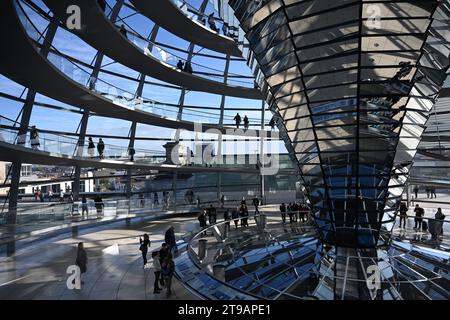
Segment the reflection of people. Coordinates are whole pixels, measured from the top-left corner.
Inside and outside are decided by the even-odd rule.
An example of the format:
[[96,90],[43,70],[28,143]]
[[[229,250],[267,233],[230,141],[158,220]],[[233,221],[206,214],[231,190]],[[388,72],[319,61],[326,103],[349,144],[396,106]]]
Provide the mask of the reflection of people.
[[437,240],[439,237],[443,232],[443,225],[445,217],[445,216],[442,212],[441,208],[438,208],[437,213],[436,211],[435,217],[434,230],[431,230],[431,228],[430,228],[430,232],[432,232],[432,236],[433,240]]
[[405,203],[402,202],[400,206],[399,213],[400,211],[400,229],[402,225],[402,220],[403,222],[403,228],[407,227],[406,226],[406,222],[407,214],[408,209]]
[[153,204],[155,205],[159,205],[158,193],[156,192],[154,192],[154,200]]
[[414,229],[421,229],[422,227],[422,222],[424,214],[424,210],[425,209],[421,208],[417,203],[416,206],[414,210],[415,214],[415,224]]
[[419,188],[416,184],[413,190],[413,191],[415,195],[416,200],[418,197]]

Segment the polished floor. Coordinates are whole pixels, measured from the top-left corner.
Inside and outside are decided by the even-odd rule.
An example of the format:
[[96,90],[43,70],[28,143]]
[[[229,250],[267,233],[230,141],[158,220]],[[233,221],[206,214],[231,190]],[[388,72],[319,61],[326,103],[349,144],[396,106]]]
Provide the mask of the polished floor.
[[[141,254],[139,250],[139,236],[147,232],[151,239],[151,247],[149,253],[159,248],[164,238],[164,232],[170,225],[174,225],[177,237],[184,235],[197,227],[198,223],[195,216],[183,216],[170,218],[165,220],[149,222],[128,226],[124,224],[119,226],[105,226],[80,232],[77,237],[61,236],[43,241],[19,250],[14,256],[0,259],[0,299],[33,299],[66,300],[80,299],[99,300],[129,299],[150,300],[166,299],[165,290],[158,294],[153,294],[153,288],[154,276],[152,267],[144,270]],[[83,277],[84,284],[80,290],[68,290],[66,283],[67,278],[66,269],[69,265],[74,264],[76,255],[76,243],[84,241],[88,256],[88,271]],[[173,284],[173,294],[169,299],[197,299],[197,297],[184,288],[175,278]]]

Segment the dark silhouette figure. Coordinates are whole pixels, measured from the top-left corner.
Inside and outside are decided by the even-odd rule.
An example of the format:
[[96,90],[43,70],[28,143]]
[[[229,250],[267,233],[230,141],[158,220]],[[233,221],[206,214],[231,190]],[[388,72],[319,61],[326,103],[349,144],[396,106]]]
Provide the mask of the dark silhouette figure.
[[413,191],[415,195],[416,200],[418,197],[419,187],[416,185],[413,190]]
[[126,39],[127,37],[127,31],[124,25],[122,24],[119,29],[119,31]]
[[216,32],[218,31],[217,26],[216,28],[214,14],[215,13],[211,13],[208,17],[208,22],[210,29]]
[[422,208],[417,204],[414,210],[415,214],[415,224],[414,229],[421,229],[422,227],[422,222],[424,214],[424,209]]
[[176,242],[174,230],[174,226],[171,226],[165,233],[165,243],[168,245],[169,249],[170,250],[176,246]]
[[283,202],[280,206],[280,211],[282,219],[282,222],[285,223],[286,223],[286,206]]
[[149,236],[146,232],[143,236],[143,240],[141,237],[139,238],[140,244],[139,250],[141,251],[143,259],[143,265],[145,269],[145,267],[147,263],[147,257],[148,249],[150,246],[150,241]]
[[403,222],[403,228],[407,227],[406,226],[407,213],[408,209],[405,203],[402,202],[399,209],[400,215],[399,214],[400,220],[400,229],[402,226],[402,220]]
[[247,116],[245,114],[244,119],[244,129],[245,129],[247,130],[249,126],[249,120]]
[[93,158],[95,154],[95,145],[93,141],[92,137],[89,137],[88,142],[88,153],[89,157]]
[[188,61],[187,61],[184,66],[184,71],[191,74],[193,73],[193,71],[191,63]]
[[32,149],[37,150],[39,150],[40,144],[39,137],[39,133],[36,127],[37,126],[32,126],[30,132],[30,141]]
[[99,156],[100,159],[103,159],[104,157],[104,153],[105,145],[102,139],[100,138],[98,143],[97,145],[97,149]]
[[101,214],[103,212],[104,204],[102,198],[101,199],[100,195],[97,195],[94,200],[96,209],[98,214]]
[[171,289],[172,280],[175,269],[175,265],[172,258],[172,254],[170,252],[164,259],[162,263],[161,264],[161,270],[166,286],[166,295],[168,299],[172,294],[172,287]]
[[235,117],[232,119],[235,120],[236,124],[236,127],[239,128],[241,121],[241,117],[238,112]]
[[180,59],[177,64],[177,68],[182,71],[184,70],[184,64]]

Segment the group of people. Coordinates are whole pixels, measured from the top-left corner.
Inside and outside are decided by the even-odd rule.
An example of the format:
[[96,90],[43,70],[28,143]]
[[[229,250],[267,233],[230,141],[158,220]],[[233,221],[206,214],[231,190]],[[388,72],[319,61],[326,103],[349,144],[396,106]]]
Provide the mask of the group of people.
[[188,61],[185,62],[185,63],[181,60],[179,60],[177,64],[177,69],[178,69],[187,73],[192,74],[193,72],[192,66],[190,62]]
[[[242,121],[242,119],[239,113],[237,113],[233,120],[235,120],[236,126],[238,128],[239,128]],[[249,127],[249,120],[246,114],[243,119],[244,126],[245,127],[243,128],[247,130]]]
[[[166,296],[169,297],[172,295],[172,280],[175,269],[175,265],[172,254],[172,250],[176,248],[176,240],[174,228],[172,225],[165,233],[165,241],[158,250],[152,252],[152,259],[154,275],[155,277],[153,294],[159,294],[164,286],[166,289]],[[151,243],[149,235],[146,233],[139,239],[140,245],[139,250],[141,251],[144,269],[148,267],[148,263],[147,256]]]
[[[437,240],[439,236],[443,234],[443,225],[445,217],[440,207],[435,214],[434,219],[427,219],[428,223],[424,220],[425,210],[416,203],[414,210],[414,225],[413,229],[415,230],[430,231],[433,240]],[[400,205],[399,212],[400,223],[399,224],[400,228],[406,228],[406,222],[408,215],[408,209],[405,203],[402,202]]]
[[[436,188],[433,186],[425,186],[425,191],[427,195],[427,198],[429,198],[433,199],[434,196],[435,200],[437,197],[436,192]],[[420,190],[420,189],[418,185],[415,185],[413,189],[414,194],[416,199],[418,198],[418,194]]]
[[[104,159],[105,144],[101,137],[97,143],[97,147],[95,144],[92,137],[88,137],[88,144],[87,149],[88,155],[91,159],[95,157],[95,150],[97,150],[98,156],[100,159]],[[128,154],[130,158],[130,161],[134,161],[135,150],[133,147],[129,147],[128,150]]]
[[310,210],[309,206],[305,203],[304,202],[300,203],[294,202],[292,202],[287,205],[283,202],[280,206],[280,213],[282,218],[282,222],[286,224],[286,214],[287,216],[288,214],[290,223],[297,222],[300,220],[300,222],[307,222],[310,211]]

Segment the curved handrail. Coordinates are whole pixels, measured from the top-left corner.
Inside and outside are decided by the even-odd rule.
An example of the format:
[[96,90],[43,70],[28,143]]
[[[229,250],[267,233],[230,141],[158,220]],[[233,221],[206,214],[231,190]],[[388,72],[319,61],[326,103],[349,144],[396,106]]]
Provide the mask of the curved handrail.
[[[169,118],[176,119],[178,114],[178,110],[170,110],[170,106],[160,103],[166,107],[165,109],[158,105],[154,100],[133,99],[134,95],[133,93],[125,91],[100,79],[97,83],[97,88],[103,96],[105,96],[114,103],[130,109],[134,109],[146,112],[151,114],[153,110],[157,110],[157,116],[161,118]],[[94,89],[91,81],[91,74],[76,64],[55,54],[50,54],[48,61],[50,61],[57,59],[52,65],[54,66],[64,73],[69,75],[75,81],[80,84],[85,88]],[[13,2],[19,7],[18,14],[23,25],[27,32],[28,36],[30,36],[34,39],[41,39],[42,35],[29,19],[28,15],[24,13],[18,2]],[[211,123],[210,119],[214,119],[209,117],[204,119],[205,123]],[[196,116],[197,116],[197,113],[191,113]],[[202,112],[204,117],[206,112]]]

